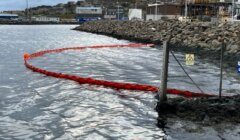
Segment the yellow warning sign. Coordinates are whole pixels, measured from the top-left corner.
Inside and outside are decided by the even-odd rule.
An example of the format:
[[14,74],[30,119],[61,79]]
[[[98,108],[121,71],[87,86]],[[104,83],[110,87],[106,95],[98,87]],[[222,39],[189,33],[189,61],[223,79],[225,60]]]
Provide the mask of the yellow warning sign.
[[187,54],[185,55],[186,65],[194,65],[194,54]]

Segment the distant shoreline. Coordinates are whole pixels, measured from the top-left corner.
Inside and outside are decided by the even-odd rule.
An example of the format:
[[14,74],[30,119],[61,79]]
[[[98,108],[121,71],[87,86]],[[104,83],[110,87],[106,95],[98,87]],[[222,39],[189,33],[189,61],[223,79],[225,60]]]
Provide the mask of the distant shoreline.
[[63,25],[66,24],[64,25],[69,24],[79,25],[79,23],[75,22],[43,22],[29,21],[0,21],[0,25],[52,25],[50,24],[55,25]]

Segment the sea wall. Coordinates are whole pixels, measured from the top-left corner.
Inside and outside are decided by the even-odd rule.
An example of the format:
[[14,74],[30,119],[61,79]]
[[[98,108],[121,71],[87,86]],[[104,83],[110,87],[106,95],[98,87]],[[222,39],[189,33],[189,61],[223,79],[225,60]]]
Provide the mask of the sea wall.
[[106,35],[128,40],[149,43],[162,44],[162,42],[170,38],[170,44],[172,47],[172,49],[183,51],[192,52],[200,56],[209,58],[214,57],[217,61],[220,56],[220,52],[222,44],[222,40],[224,39],[226,45],[224,55],[224,60],[227,61],[227,64],[232,67],[236,67],[238,61],[240,61],[240,23],[226,23],[214,24],[206,22],[191,22],[187,23],[174,20],[162,21],[117,21],[103,20],[99,21],[88,22],[83,24],[74,29],[77,30],[94,33]]

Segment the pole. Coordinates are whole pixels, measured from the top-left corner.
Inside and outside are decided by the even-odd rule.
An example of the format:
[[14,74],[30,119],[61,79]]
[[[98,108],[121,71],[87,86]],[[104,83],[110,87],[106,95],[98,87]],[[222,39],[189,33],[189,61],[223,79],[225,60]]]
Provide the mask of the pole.
[[232,0],[232,22],[234,19],[234,14],[233,16],[234,12],[234,0]]
[[119,1],[117,1],[117,8],[118,6],[117,13],[117,20],[119,20]]
[[137,9],[137,0],[135,0],[135,9]]
[[155,16],[155,21],[157,21],[157,0],[156,0],[155,7],[155,15],[154,18]]
[[223,62],[224,48],[225,47],[224,40],[223,41],[221,48],[221,52],[220,65],[220,76],[219,89],[219,98],[221,98],[222,94],[222,78],[223,66]]
[[26,0],[26,17],[28,20],[28,7],[29,3],[28,5],[28,0]]
[[187,4],[187,0],[185,0],[185,18],[187,22],[188,9]]
[[166,101],[167,101],[166,90],[167,92],[167,87],[168,71],[169,56],[169,52],[168,41],[165,41],[163,45],[163,62],[162,66],[161,81],[160,89],[158,93],[159,97],[159,102],[162,103]]

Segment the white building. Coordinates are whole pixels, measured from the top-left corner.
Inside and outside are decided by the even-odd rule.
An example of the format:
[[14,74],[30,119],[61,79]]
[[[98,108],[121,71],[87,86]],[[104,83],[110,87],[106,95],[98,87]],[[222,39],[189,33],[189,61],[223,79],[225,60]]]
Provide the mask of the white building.
[[139,19],[142,20],[142,18],[143,20],[142,9],[129,9],[129,15],[128,13],[129,20],[135,19]]
[[102,14],[102,8],[100,7],[76,7],[76,14]]
[[43,22],[60,22],[60,18],[56,17],[49,17],[45,16],[42,16],[38,17],[32,17],[33,22],[34,21]]
[[13,20],[17,20],[18,19],[18,15],[16,14],[10,14],[0,13],[0,19],[4,19]]

